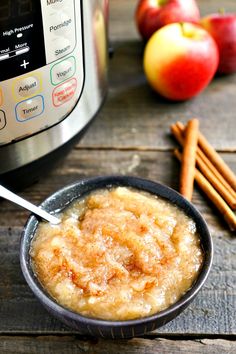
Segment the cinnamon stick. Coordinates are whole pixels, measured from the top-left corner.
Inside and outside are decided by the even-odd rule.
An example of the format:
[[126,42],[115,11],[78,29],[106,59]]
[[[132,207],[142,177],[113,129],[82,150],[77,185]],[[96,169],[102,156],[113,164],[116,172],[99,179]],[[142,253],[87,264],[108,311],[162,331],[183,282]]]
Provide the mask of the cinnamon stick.
[[204,136],[200,133],[199,136],[199,145],[205,154],[209,159],[215,166],[225,179],[231,185],[235,192],[236,190],[236,176],[233,172],[220,156],[215,150],[209,143]]
[[[234,211],[236,208],[236,194],[229,184],[217,170],[213,164],[209,160],[198,146],[197,151],[196,161],[198,167],[208,180],[221,195]],[[176,124],[171,126],[171,130],[173,134],[179,143],[183,146],[184,142],[183,134],[184,132],[184,127],[182,123],[178,122]]]
[[[236,216],[233,211],[232,211],[228,205],[220,195],[208,181],[198,169],[195,169],[195,179],[197,183],[202,190],[214,204],[223,216],[225,220],[228,224],[231,230],[234,231],[236,230]],[[174,152],[174,154],[178,159],[180,162],[182,159],[182,155],[177,148]]]
[[[221,157],[207,140],[202,133],[199,132],[198,142],[201,149],[211,162],[225,179],[233,189],[236,193],[236,176],[234,173],[224,161]],[[178,122],[182,128],[184,127],[182,123]]]
[[198,133],[199,121],[196,119],[191,119],[187,124],[185,131],[184,147],[183,152],[181,168],[180,179],[180,193],[187,199],[191,202],[193,191],[194,177],[195,171],[196,155],[198,139]]
[[[229,183],[217,169],[210,159],[207,157],[201,148],[199,148],[198,151],[202,158],[209,168],[215,175],[229,192],[233,197],[236,201],[236,193]],[[177,127],[181,129],[182,134],[184,134],[184,129],[185,129],[184,125],[180,122],[178,122],[176,123]],[[199,131],[199,136],[201,135],[202,137],[202,135]],[[227,168],[229,167],[226,164]]]

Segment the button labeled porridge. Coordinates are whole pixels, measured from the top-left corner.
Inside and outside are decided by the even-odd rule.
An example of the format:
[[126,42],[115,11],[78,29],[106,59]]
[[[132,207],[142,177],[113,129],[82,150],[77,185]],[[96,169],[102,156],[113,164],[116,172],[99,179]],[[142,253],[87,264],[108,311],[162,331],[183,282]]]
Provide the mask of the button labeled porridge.
[[71,204],[61,215],[62,221],[60,225],[53,226],[47,223],[40,223],[31,247],[31,255],[33,268],[42,285],[58,303],[71,310],[88,317],[93,317],[108,320],[129,320],[151,315],[167,308],[179,300],[193,284],[197,277],[202,265],[204,256],[194,221],[190,218],[179,208],[167,201],[151,194],[134,189],[123,187],[113,187],[115,188],[98,190]]

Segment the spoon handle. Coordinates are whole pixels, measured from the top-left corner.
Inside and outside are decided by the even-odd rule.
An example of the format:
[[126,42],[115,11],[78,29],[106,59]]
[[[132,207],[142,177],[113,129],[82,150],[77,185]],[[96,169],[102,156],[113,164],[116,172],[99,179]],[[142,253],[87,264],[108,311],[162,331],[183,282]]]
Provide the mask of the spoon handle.
[[44,219],[53,224],[58,224],[62,221],[44,210],[39,207],[36,206],[22,198],[7,189],[1,185],[0,186],[0,197],[2,197],[28,210]]

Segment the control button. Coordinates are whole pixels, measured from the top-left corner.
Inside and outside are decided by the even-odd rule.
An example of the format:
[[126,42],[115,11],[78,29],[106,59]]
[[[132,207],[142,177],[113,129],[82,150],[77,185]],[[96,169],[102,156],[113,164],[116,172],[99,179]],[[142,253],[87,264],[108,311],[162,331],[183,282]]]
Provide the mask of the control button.
[[29,62],[27,62],[24,60],[22,64],[19,66],[24,67],[25,70],[29,64]]
[[61,58],[72,52],[74,48],[75,43],[72,43],[69,39],[62,37],[58,37],[53,40],[51,44],[51,50],[50,61],[53,61]]
[[76,65],[75,58],[72,56],[54,65],[51,70],[51,81],[53,85],[56,85],[68,79],[73,76],[74,76],[76,69]]
[[2,130],[6,125],[6,116],[4,111],[0,110],[0,130]]
[[16,81],[14,84],[14,93],[15,93],[17,97],[27,97],[35,95],[36,93],[40,91],[41,87],[41,85],[40,81],[37,77],[31,76],[29,77],[25,77],[21,79]]
[[57,107],[62,105],[72,99],[76,91],[77,87],[77,80],[74,78],[62,84],[54,89],[53,94],[53,105]]
[[54,9],[58,9],[65,8],[65,6],[71,5],[71,0],[47,0],[47,5],[48,7],[52,7]]
[[59,12],[55,12],[50,18],[50,23],[49,30],[50,34],[52,34],[56,36],[71,36],[72,30],[74,27],[74,18],[63,11],[57,11]]
[[22,122],[36,117],[42,114],[44,110],[44,101],[43,96],[39,95],[30,99],[22,101],[23,102],[18,103],[15,109],[16,113],[16,117],[17,121]]
[[[76,30],[75,7],[75,0],[63,0],[59,1],[55,0],[46,0],[41,2],[42,4],[43,24],[44,30],[45,48],[46,60],[47,64],[59,59],[70,54],[74,50],[76,43]],[[80,18],[81,14],[80,1],[78,1],[78,7],[76,15]],[[77,31],[80,31],[80,27],[78,27]]]

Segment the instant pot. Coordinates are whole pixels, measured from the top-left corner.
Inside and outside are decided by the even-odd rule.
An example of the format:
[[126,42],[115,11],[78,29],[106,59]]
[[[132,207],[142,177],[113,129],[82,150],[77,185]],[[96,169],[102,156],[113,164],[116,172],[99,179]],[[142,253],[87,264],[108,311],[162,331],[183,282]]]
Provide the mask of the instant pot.
[[108,17],[108,0],[1,0],[0,5],[0,176],[0,183],[17,188],[19,186],[28,184],[35,180],[60,157],[64,155],[73,144],[80,138],[99,109],[104,99],[107,89],[107,39]]

